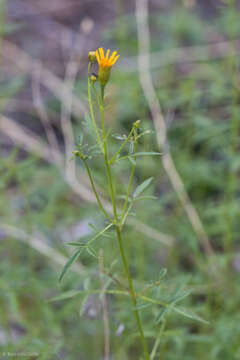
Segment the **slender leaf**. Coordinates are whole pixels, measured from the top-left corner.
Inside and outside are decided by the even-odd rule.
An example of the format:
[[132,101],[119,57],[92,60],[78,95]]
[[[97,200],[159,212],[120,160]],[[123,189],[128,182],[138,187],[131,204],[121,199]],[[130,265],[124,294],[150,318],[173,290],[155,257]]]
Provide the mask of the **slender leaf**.
[[88,247],[87,245],[86,249],[89,254],[94,257],[97,258],[97,255],[95,251],[92,247]]
[[59,278],[59,281],[61,281],[68,270],[72,265],[77,260],[80,255],[82,251],[82,249],[78,250],[70,257],[70,258],[65,265],[61,274]]
[[140,304],[134,307],[134,310],[139,310],[140,311],[146,308],[151,307],[152,307],[152,304],[150,303],[143,303],[141,304]]
[[157,156],[162,155],[162,153],[156,152],[139,152],[135,153],[132,155],[128,155],[121,157],[115,160],[119,160],[118,161],[130,158],[133,158],[133,156],[135,157],[146,156]]
[[193,313],[188,310],[187,310],[180,308],[173,307],[173,310],[178,313],[188,318],[199,321],[200,322],[207,324],[209,324],[209,322],[203,319],[197,315]]
[[89,245],[89,244],[93,242],[105,233],[109,228],[113,226],[112,222],[111,224],[109,224],[102,230],[97,233],[93,238],[89,240],[86,244],[87,248]]
[[179,294],[177,294],[174,296],[173,297],[170,301],[169,303],[173,304],[173,303],[175,304],[180,301],[184,299],[185,297],[189,296],[192,292],[192,290],[188,290],[186,291],[185,291]]
[[133,199],[134,202],[142,200],[155,200],[158,198],[156,196],[148,195],[144,196],[140,196],[135,199]]
[[82,291],[72,290],[65,292],[49,300],[49,302],[53,302],[67,299],[71,298],[77,295],[79,295],[83,292]]
[[134,167],[135,165],[136,167],[136,162],[134,158],[135,157],[129,156],[128,159]]
[[[70,242],[66,244],[69,245],[84,248],[89,249],[89,245],[96,240],[101,236],[109,237],[109,235],[104,233],[114,224],[110,223],[112,224],[107,225],[104,229],[98,232],[97,233],[96,235],[87,242],[86,243],[80,242]],[[93,251],[93,249],[90,249],[90,252]]]
[[160,311],[157,316],[155,321],[157,324],[161,322],[164,318],[168,312],[169,311],[168,307],[162,307]]
[[153,179],[153,177],[151,177],[149,178],[144,181],[139,185],[137,187],[135,191],[134,192],[133,197],[136,198],[138,196],[149,186]]
[[65,244],[67,245],[79,247],[85,247],[86,244],[78,242],[69,242]]

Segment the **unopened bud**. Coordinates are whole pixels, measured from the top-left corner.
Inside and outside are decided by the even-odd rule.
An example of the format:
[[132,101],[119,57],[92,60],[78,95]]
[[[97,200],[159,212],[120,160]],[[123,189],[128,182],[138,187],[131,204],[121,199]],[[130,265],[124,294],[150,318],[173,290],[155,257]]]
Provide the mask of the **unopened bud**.
[[90,51],[88,54],[88,58],[91,63],[95,63],[94,62],[96,58],[96,52],[94,51]]
[[80,156],[80,152],[78,150],[74,150],[72,153],[76,156]]
[[97,78],[93,73],[90,77],[90,80],[93,82],[91,83],[95,83],[97,79]]
[[138,120],[134,123],[134,127],[136,128],[140,126],[140,122],[142,121]]

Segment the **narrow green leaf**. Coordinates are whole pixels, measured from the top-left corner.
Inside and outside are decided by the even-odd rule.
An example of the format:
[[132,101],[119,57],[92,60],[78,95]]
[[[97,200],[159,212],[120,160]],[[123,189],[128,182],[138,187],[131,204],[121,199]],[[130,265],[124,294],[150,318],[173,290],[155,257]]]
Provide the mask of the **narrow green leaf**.
[[[68,299],[75,296],[82,294],[85,295],[96,294],[100,294],[102,291],[102,289],[98,290],[100,289],[93,290],[89,289],[90,290],[80,290],[76,291],[74,290],[68,291],[49,300],[48,301],[48,302],[52,302],[60,300]],[[120,295],[129,296],[129,292],[128,291],[114,290],[105,290],[106,295],[107,294],[116,295]]]
[[142,200],[155,200],[158,198],[156,196],[148,195],[144,196],[140,196],[135,199],[133,199],[134,202]]
[[138,152],[131,155],[128,155],[121,157],[117,159],[116,158],[116,162],[118,159],[118,161],[130,158],[144,156],[157,156],[162,155],[162,153],[154,152]]
[[139,185],[137,187],[135,191],[134,192],[133,197],[136,198],[138,196],[149,186],[153,179],[153,177],[151,177],[149,178],[144,181]]
[[169,309],[167,307],[163,307],[158,314],[155,321],[157,324],[161,322],[168,312]]
[[131,156],[130,155],[128,159],[134,167],[135,165],[136,167],[136,162],[134,158]]
[[57,296],[49,300],[49,302],[53,302],[67,299],[71,298],[82,293],[81,291],[71,290],[66,292],[65,292],[60,295]]
[[82,251],[82,249],[78,250],[70,257],[70,258],[65,265],[61,274],[59,278],[59,281],[61,281],[69,268],[70,268],[73,263],[77,260],[80,255]]
[[158,156],[162,155],[162,153],[156,152],[138,152],[133,154],[135,155],[133,156]]
[[79,247],[83,247],[86,245],[84,243],[76,242],[69,242],[64,244],[66,244],[66,245]]
[[187,310],[180,308],[173,307],[173,310],[178,313],[186,317],[203,323],[208,324],[209,324],[209,322],[203,319],[197,315],[193,313],[188,310]]
[[134,307],[134,310],[139,310],[140,311],[151,306],[152,308],[152,304],[150,303],[144,303],[140,304]]
[[132,208],[133,203],[130,203],[130,204],[126,212],[125,213],[121,223],[121,226],[123,226],[128,216],[129,215]]
[[180,301],[187,297],[188,296],[192,293],[192,290],[188,290],[186,291],[185,291],[181,293],[174,296],[172,296],[174,297],[170,299],[169,303],[171,304],[175,304]]
[[87,246],[86,249],[89,254],[94,257],[97,258],[97,255],[95,251],[92,247]]
[[91,239],[86,243],[86,246],[90,246],[88,245],[93,242],[105,233],[109,228],[113,226],[113,224],[111,223],[107,225],[104,229],[100,231]]
[[98,230],[98,229],[93,223],[89,222],[88,221],[88,226],[92,229],[97,232]]

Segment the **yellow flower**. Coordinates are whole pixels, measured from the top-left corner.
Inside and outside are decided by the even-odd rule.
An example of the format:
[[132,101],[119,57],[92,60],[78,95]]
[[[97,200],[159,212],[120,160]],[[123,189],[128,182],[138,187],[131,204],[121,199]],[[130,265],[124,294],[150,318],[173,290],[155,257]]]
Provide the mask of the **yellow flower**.
[[96,56],[99,66],[99,81],[102,86],[105,86],[108,81],[110,76],[111,68],[116,62],[119,57],[119,55],[117,55],[117,51],[114,51],[110,57],[109,56],[110,50],[108,49],[106,53],[106,55],[104,55],[104,51],[103,48],[99,48],[96,52]]

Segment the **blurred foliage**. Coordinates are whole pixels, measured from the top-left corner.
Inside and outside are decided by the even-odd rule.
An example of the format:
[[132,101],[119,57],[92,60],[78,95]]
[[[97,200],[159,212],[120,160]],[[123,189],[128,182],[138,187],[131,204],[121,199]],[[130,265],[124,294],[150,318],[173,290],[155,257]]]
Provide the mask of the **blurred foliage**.
[[[142,158],[138,161],[135,186],[153,175],[154,179],[145,194],[157,196],[157,200],[143,200],[134,208],[137,218],[157,229],[175,237],[176,242],[171,249],[154,240],[147,238],[130,226],[125,229],[124,237],[136,286],[139,291],[157,281],[161,269],[167,268],[167,274],[157,287],[151,289],[159,299],[163,300],[177,292],[192,289],[192,293],[181,301],[182,312],[186,311],[187,317],[172,311],[163,311],[161,307],[142,308],[141,313],[149,345],[152,346],[164,323],[164,329],[156,359],[176,360],[181,359],[192,360],[199,359],[236,360],[240,358],[240,318],[239,307],[240,289],[239,285],[240,253],[239,191],[238,186],[240,164],[239,145],[239,86],[235,81],[239,74],[239,58],[233,52],[225,58],[215,60],[164,66],[153,70],[153,79],[164,113],[169,115],[168,129],[169,143],[177,168],[183,179],[187,190],[200,215],[215,251],[214,261],[218,264],[218,275],[217,280],[206,265],[206,258],[164,171],[158,157]],[[0,289],[0,352],[39,353],[36,359],[89,359],[94,360],[103,359],[104,338],[101,302],[101,295],[93,291],[101,287],[97,261],[84,251],[79,260],[85,267],[81,274],[68,272],[62,283],[57,282],[62,268],[55,261],[43,256],[27,244],[7,235],[0,226]],[[34,234],[41,233],[56,253],[69,257],[69,247],[64,244],[70,240],[87,240],[96,231],[86,225],[93,222],[98,231],[106,226],[95,205],[84,202],[76,196],[57,169],[16,147],[2,146],[0,161],[0,223],[14,226],[32,235],[27,241],[32,242]],[[195,8],[189,9],[182,4],[162,13],[151,14],[152,51],[164,51],[174,47],[205,44],[211,32],[227,39],[234,39],[240,36],[239,11],[221,2],[213,18],[205,20]],[[107,93],[108,111],[108,126],[112,126],[115,134],[127,134],[133,122],[140,118],[142,130],[154,130],[136,72],[126,72],[115,67]],[[111,335],[111,360],[139,359],[139,350],[134,319],[128,314],[133,310],[130,298],[119,295],[108,294]],[[127,15],[109,25],[102,34],[102,42],[116,43],[121,55],[137,55],[136,26],[133,15]],[[118,249],[115,237],[110,230],[109,236],[100,238],[94,244],[94,251],[104,248],[104,264],[114,277],[122,279],[122,264],[116,261]],[[20,78],[9,84],[1,84],[1,97],[3,104],[23,86],[24,79]],[[125,189],[129,170],[126,162],[120,162],[115,168],[119,191]],[[103,189],[107,191],[102,165],[95,156],[91,161],[95,176]],[[158,151],[153,132],[141,139],[140,144],[141,151]],[[74,133],[80,135],[83,131],[87,142],[91,144],[92,140],[84,125],[85,119],[74,119]],[[50,302],[49,299],[74,289],[78,292],[62,301]],[[76,92],[86,93],[86,78],[82,77],[76,85]],[[113,280],[106,275],[105,280],[108,289],[116,289]],[[59,111],[59,104],[51,103],[49,107]],[[118,141],[112,137],[112,149],[116,148]],[[210,323],[196,321],[196,314]]]

